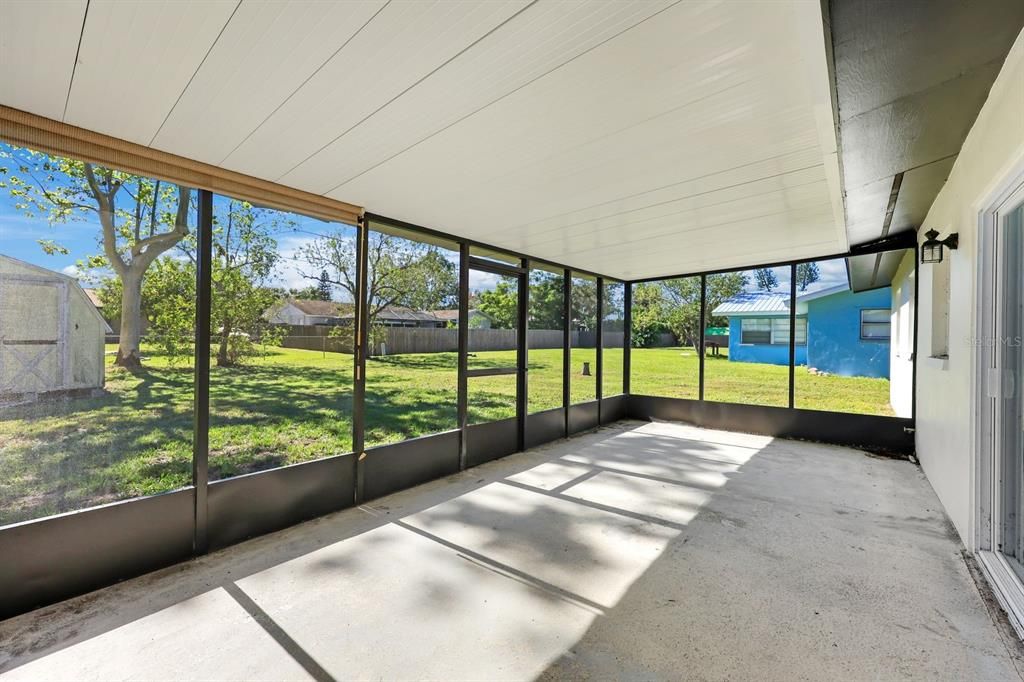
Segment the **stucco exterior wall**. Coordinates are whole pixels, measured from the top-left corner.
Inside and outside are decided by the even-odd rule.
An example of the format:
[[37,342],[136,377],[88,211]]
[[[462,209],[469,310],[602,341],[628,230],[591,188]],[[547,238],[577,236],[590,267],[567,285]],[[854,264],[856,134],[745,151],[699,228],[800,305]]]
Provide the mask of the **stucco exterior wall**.
[[954,231],[960,233],[959,249],[947,254],[950,259],[949,351],[947,359],[930,359],[932,295],[932,269],[923,264],[920,269],[916,446],[923,469],[963,540],[970,542],[972,486],[973,417],[976,404],[973,385],[975,349],[968,341],[976,327],[977,312],[976,295],[979,242],[978,216],[990,194],[1010,176],[1011,170],[1024,162],[1024,33],[1018,37],[1005,62],[942,190],[936,199],[919,231],[919,240],[927,229],[937,229],[944,235]]
[[[729,317],[729,359],[733,361],[783,365],[789,365],[789,344],[741,344],[742,335],[741,324],[742,317],[738,316]],[[803,365],[807,364],[807,345],[797,345],[796,350],[796,365]],[[771,316],[761,315],[757,318],[766,318]]]
[[860,311],[864,309],[889,309],[891,304],[890,288],[886,287],[870,291],[857,293],[845,291],[807,302],[808,333],[807,361],[808,365],[822,371],[843,376],[889,377],[889,342],[882,340],[861,340],[860,335]]

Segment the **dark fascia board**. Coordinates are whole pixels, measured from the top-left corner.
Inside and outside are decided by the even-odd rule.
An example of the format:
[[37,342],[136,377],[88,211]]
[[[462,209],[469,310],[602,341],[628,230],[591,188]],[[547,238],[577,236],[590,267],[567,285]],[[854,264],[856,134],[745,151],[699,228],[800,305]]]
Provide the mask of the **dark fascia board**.
[[698,271],[632,280],[623,280],[576,268],[516,251],[510,250],[380,215],[367,212],[365,216],[366,223],[376,223],[382,226],[389,226],[401,231],[405,237],[410,238],[416,235],[423,235],[428,243],[437,243],[441,241],[447,244],[455,244],[464,243],[471,247],[476,247],[493,251],[498,251],[529,260],[532,268],[543,269],[548,271],[567,270],[574,276],[580,276],[590,279],[602,278],[609,282],[634,284],[706,275],[721,274],[746,270],[753,268],[776,267],[840,258],[916,246],[917,239],[915,230],[908,230],[876,240],[855,246],[846,252],[822,255],[817,257],[766,263],[756,263],[732,268]]
[[846,258],[850,290],[857,293],[883,288],[891,286],[893,280],[905,255],[910,249],[854,256]]

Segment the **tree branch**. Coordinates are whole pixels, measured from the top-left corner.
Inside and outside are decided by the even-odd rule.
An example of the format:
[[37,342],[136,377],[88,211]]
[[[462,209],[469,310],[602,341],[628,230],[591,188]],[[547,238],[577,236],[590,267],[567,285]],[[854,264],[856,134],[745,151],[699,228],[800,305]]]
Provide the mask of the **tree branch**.
[[85,163],[85,176],[99,208],[99,215],[102,229],[104,253],[115,272],[122,278],[128,270],[128,266],[122,258],[117,249],[116,236],[116,231],[113,218],[113,197],[103,191],[96,178],[91,164]]
[[174,228],[170,232],[160,233],[143,239],[136,243],[131,249],[133,256],[131,267],[139,267],[143,272],[160,255],[180,242],[189,232],[187,220],[188,219],[190,190],[179,184],[179,196]]
[[50,193],[38,179],[32,171],[26,168],[26,172],[35,184],[37,188],[47,201],[57,207],[79,208],[93,211],[97,211],[96,207],[77,203],[65,198],[57,197]]

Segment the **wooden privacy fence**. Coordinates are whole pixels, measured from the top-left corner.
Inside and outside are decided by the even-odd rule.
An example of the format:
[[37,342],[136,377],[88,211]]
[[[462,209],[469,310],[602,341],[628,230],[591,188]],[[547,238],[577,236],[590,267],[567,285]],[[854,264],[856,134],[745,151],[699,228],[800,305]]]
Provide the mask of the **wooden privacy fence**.
[[[389,355],[417,353],[457,352],[458,348],[458,329],[437,328],[389,327],[377,330],[371,352],[376,355],[384,354]],[[282,347],[328,352],[352,353],[351,333],[337,332],[332,337],[331,330],[335,327],[288,325],[288,330],[282,342]],[[475,352],[516,350],[517,330],[505,329],[471,329],[469,335],[469,352]],[[530,349],[561,349],[563,342],[563,332],[559,330],[529,330],[527,342]],[[593,348],[596,344],[596,331],[575,331],[570,334],[572,347]],[[613,332],[603,332],[603,343],[606,348],[622,348],[624,332]]]

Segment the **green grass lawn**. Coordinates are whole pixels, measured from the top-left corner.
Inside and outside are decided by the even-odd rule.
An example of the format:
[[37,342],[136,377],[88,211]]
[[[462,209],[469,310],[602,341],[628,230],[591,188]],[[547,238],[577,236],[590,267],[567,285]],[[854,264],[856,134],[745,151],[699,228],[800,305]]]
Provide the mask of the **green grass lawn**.
[[[0,412],[0,525],[88,507],[106,502],[171,490],[189,484],[191,474],[193,375],[189,365],[172,365],[149,349],[145,370],[134,374],[109,366],[106,389],[101,396],[7,408]],[[351,450],[352,356],[291,349],[271,349],[267,355],[239,368],[211,368],[210,476],[212,480],[342,453]],[[377,445],[456,428],[457,355],[451,352],[370,359],[367,369],[367,446]],[[707,399],[785,405],[787,367],[708,360]],[[797,368],[797,406],[889,415],[886,380],[812,376]],[[697,357],[690,348],[633,350],[633,393],[696,398]],[[515,376],[469,378],[470,423],[476,423],[515,416]],[[558,349],[530,351],[528,404],[531,413],[562,405],[562,352]],[[596,372],[594,349],[572,349],[570,390],[574,403],[595,399],[595,377],[581,375],[584,361]],[[621,349],[605,350],[605,395],[621,393]],[[475,353],[471,367],[503,367],[515,365],[514,351]]]
[[[788,403],[788,367],[756,363],[730,362],[724,349],[719,357],[706,357],[705,372],[705,400],[785,407]],[[889,400],[889,381],[885,379],[811,374],[804,365],[795,368],[795,406],[799,408],[876,415],[894,415]],[[699,383],[699,357],[691,347],[677,348],[634,349],[631,354],[631,393],[643,395],[697,399]]]

